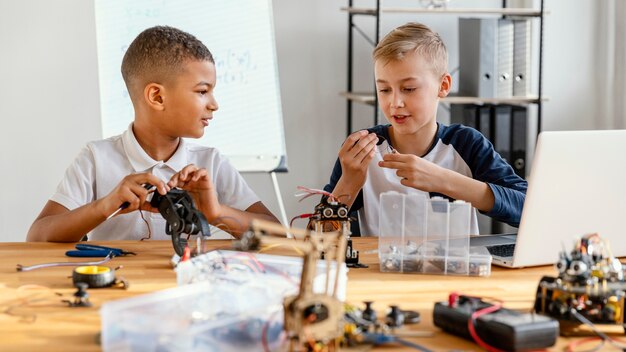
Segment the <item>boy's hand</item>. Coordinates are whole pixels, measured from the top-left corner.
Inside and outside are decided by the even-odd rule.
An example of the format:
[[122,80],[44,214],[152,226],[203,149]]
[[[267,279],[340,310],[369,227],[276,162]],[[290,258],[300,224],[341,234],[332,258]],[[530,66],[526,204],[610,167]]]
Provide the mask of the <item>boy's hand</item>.
[[361,130],[353,133],[345,140],[339,152],[339,158],[342,169],[342,177],[354,187],[359,189],[365,184],[368,165],[375,155],[376,145],[378,138],[375,133],[369,133],[365,130]]
[[206,169],[190,164],[185,167],[171,178],[167,185],[171,188],[178,187],[188,192],[193,198],[197,207],[207,218],[209,222],[220,217],[222,210],[217,198],[217,194],[213,183]]
[[146,200],[147,195],[152,192],[142,185],[149,184],[155,186],[157,191],[161,194],[166,194],[169,189],[164,182],[154,175],[150,173],[143,173],[139,174],[134,174],[126,176],[107,196],[96,201],[97,206],[105,217],[108,217],[120,208],[123,204],[127,203],[129,205],[118,213],[122,214],[127,213],[140,209],[154,211]]
[[447,170],[433,163],[412,154],[407,154],[391,153],[383,156],[383,160],[377,164],[381,167],[392,169],[396,169],[396,175],[401,179],[400,184],[428,192],[441,192],[440,182],[443,180],[443,176]]

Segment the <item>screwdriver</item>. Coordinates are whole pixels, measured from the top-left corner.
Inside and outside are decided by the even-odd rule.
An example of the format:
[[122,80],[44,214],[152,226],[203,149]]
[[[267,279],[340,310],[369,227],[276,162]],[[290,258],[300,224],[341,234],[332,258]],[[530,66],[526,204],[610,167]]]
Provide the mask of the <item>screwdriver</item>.
[[[124,203],[110,215],[108,216],[106,220],[108,220],[115,216],[116,215],[121,211],[127,208],[131,204],[128,202],[124,202]],[[153,189],[154,187],[153,185],[149,184],[143,184],[142,187],[149,191]]]

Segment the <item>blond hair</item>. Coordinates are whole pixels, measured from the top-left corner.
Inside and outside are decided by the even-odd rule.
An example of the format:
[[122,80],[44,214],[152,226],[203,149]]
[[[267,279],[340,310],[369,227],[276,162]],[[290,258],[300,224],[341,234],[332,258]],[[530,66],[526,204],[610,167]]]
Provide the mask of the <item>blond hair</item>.
[[385,63],[394,60],[402,60],[407,53],[416,52],[423,56],[430,63],[436,74],[443,74],[447,72],[448,60],[448,56],[446,47],[439,35],[428,27],[419,23],[408,23],[393,30],[384,37],[378,44],[373,52],[374,61],[382,60]]

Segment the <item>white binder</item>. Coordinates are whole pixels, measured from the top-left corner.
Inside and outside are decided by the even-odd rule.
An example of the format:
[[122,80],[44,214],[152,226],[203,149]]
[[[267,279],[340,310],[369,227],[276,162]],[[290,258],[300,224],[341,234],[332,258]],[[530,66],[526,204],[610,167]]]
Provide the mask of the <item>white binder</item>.
[[497,71],[498,75],[496,85],[497,89],[496,93],[496,97],[505,98],[513,96],[513,70],[514,28],[512,20],[502,19],[498,19],[497,26],[498,26],[497,35],[498,39],[497,46],[497,55],[496,59],[497,63]]
[[459,90],[461,94],[486,98],[503,98],[512,96],[513,66],[513,21],[505,19],[477,18],[459,18],[459,69],[460,73],[459,84]]
[[513,96],[526,96],[530,95],[530,77],[531,55],[531,21],[528,19],[519,19],[513,20],[514,28],[514,32],[513,69]]

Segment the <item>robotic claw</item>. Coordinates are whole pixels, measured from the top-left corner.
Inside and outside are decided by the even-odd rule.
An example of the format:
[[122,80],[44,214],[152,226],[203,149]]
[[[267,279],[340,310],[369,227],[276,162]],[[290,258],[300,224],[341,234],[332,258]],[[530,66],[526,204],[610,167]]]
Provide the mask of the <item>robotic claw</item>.
[[166,195],[162,195],[155,193],[150,203],[153,207],[157,208],[166,221],[166,233],[171,236],[174,249],[177,254],[182,257],[188,244],[188,237],[183,237],[182,234],[193,235],[200,234],[203,236],[211,236],[210,229],[207,219],[201,212],[196,209],[195,204],[192,198],[186,191],[179,189],[172,189]]

